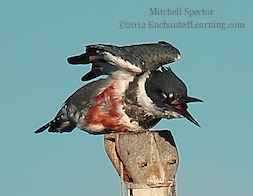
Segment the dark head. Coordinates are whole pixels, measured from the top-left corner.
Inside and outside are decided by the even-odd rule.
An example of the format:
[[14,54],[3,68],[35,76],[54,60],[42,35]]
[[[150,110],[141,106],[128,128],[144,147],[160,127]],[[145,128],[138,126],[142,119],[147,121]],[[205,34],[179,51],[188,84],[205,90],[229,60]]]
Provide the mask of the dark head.
[[166,118],[180,118],[185,117],[193,123],[198,126],[200,126],[194,118],[188,113],[187,108],[187,103],[192,102],[202,102],[202,100],[192,97],[188,97],[186,85],[174,74],[170,68],[162,68],[162,71],[151,71],[150,75],[146,81],[145,86],[147,95],[149,96],[155,106],[163,111]]

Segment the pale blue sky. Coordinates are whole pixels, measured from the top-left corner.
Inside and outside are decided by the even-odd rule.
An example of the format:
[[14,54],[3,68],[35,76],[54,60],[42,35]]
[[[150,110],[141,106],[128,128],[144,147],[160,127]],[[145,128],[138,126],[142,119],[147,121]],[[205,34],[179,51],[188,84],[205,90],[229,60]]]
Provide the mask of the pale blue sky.
[[[169,41],[180,50],[182,55],[181,60],[171,65],[172,69],[188,85],[189,95],[203,99],[204,103],[190,104],[189,110],[202,126],[200,129],[185,119],[173,120],[163,120],[154,129],[170,129],[174,135],[180,156],[180,164],[177,174],[179,196],[188,195],[200,196],[227,195],[231,196],[244,195],[252,195],[253,156],[252,105],[252,76],[253,68],[251,59],[253,26],[252,3],[246,0],[236,1],[215,0],[210,2],[201,0],[157,1],[85,1],[77,0],[53,1],[49,0],[39,1],[23,0],[21,1],[2,1],[0,8],[0,61],[1,69],[0,74],[1,104],[0,157],[0,195],[9,196],[26,196],[33,195],[40,196],[101,195],[116,196],[120,194],[118,177],[103,148],[103,137],[90,135],[77,129],[70,134],[52,134],[46,133],[35,135],[34,130],[53,118],[66,98],[84,83],[79,80],[90,67],[72,67],[67,64],[66,58],[84,51],[84,46],[88,44],[105,43],[120,45],[154,42],[161,40]],[[218,28],[194,29],[187,28],[169,29],[148,28],[149,21],[159,22],[204,23],[244,23],[244,28],[234,28],[222,30]],[[157,8],[168,9],[182,8],[182,15],[158,16],[150,15],[150,8]],[[214,10],[213,16],[188,16],[183,14],[184,8]],[[142,22],[146,23],[146,28],[119,29],[119,21],[133,22],[137,23]]]

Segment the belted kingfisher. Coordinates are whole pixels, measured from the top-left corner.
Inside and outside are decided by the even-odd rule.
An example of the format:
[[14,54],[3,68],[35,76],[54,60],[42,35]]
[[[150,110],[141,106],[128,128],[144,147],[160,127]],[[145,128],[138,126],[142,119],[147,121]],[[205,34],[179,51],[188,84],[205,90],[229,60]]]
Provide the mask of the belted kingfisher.
[[157,71],[154,67],[144,69],[145,71],[137,75],[135,72],[122,70],[112,71],[106,79],[101,79],[88,83],[79,89],[67,99],[54,119],[45,125],[38,129],[35,133],[39,133],[47,129],[50,132],[71,132],[75,127],[93,134],[101,134],[115,132],[121,132],[128,131],[139,132],[146,131],[158,123],[160,119],[165,118],[169,119],[174,118],[181,118],[185,117],[199,127],[197,122],[187,111],[187,103],[192,102],[200,102],[202,100],[187,96],[187,89],[185,84],[174,74],[170,68],[163,68]]
[[126,46],[118,47],[119,46],[101,44],[91,45],[86,46],[86,53],[68,58],[67,60],[69,63],[74,65],[79,64],[87,64],[92,63],[92,70],[81,78],[84,81],[90,80],[104,74],[109,74],[112,72],[119,70],[123,70],[138,74],[142,73],[149,70],[157,70],[160,66],[177,61],[181,58],[179,50],[170,44],[164,41],[160,41],[157,43],[143,44]]

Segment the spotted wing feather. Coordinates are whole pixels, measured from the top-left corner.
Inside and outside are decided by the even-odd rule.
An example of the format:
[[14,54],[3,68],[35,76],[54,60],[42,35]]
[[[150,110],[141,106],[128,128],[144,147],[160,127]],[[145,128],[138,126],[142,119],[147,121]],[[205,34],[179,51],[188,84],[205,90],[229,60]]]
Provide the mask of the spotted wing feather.
[[[71,57],[67,59],[70,64],[85,64],[92,63],[92,69],[89,73],[82,77],[82,80],[85,81],[89,80],[101,75],[109,74],[118,69],[112,66],[118,66],[128,70],[129,71],[137,70],[136,73],[142,72],[149,70],[155,70],[164,65],[179,60],[181,56],[179,50],[170,44],[161,40],[160,42],[156,43],[145,44],[125,46],[120,47],[112,45],[102,45],[104,44],[90,45],[86,46],[86,53],[79,55]],[[128,63],[134,67],[137,69],[129,69],[129,66],[124,67],[121,65],[125,63]],[[142,70],[139,72],[138,69]],[[118,61],[113,61],[116,59]]]

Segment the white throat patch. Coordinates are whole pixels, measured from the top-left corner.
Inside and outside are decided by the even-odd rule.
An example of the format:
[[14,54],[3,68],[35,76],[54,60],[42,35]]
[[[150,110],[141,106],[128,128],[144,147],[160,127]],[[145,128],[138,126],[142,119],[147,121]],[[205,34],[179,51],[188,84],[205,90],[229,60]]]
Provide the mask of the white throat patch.
[[139,105],[141,105],[144,110],[148,112],[147,113],[159,116],[162,115],[162,114],[163,113],[158,110],[157,109],[153,102],[147,94],[146,95],[145,84],[146,80],[148,79],[151,72],[149,71],[148,71],[144,73],[139,80],[138,83],[137,100]]

